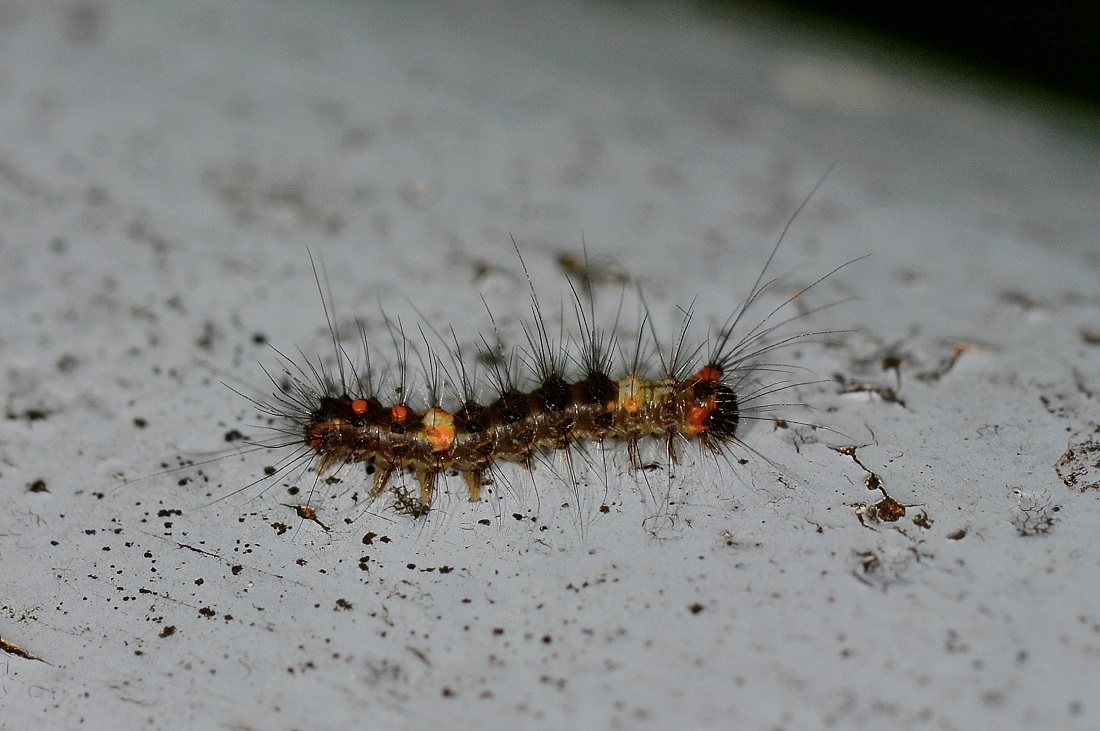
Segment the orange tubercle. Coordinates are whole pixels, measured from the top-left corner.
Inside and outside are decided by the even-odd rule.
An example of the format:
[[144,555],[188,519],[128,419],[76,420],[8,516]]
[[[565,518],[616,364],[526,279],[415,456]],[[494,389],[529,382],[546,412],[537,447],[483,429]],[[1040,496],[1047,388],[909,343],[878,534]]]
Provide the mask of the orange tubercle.
[[361,399],[354,399],[351,403],[351,410],[357,415],[363,415],[369,411],[369,404],[367,400],[359,398]]

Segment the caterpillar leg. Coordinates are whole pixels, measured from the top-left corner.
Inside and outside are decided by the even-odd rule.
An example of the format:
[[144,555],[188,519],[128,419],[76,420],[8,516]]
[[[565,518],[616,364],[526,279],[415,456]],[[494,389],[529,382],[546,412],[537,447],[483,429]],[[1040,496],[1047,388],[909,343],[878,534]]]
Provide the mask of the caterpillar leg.
[[377,466],[374,476],[374,482],[371,492],[372,496],[376,497],[380,495],[385,491],[394,470],[393,466]]
[[420,489],[420,497],[421,505],[426,513],[431,504],[434,493],[434,487],[439,471],[436,469],[416,469],[416,476]]
[[481,470],[475,470],[462,471],[462,476],[466,483],[470,502],[477,502],[481,500],[481,490],[483,474]]

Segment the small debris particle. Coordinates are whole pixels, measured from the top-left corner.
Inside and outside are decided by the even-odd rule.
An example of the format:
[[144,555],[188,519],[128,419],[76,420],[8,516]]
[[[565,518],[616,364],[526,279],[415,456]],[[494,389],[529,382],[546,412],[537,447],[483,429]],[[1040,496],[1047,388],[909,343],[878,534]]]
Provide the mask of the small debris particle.
[[45,662],[43,660],[16,644],[0,638],[0,650],[28,660],[36,660],[41,662]]
[[1100,429],[1092,427],[1075,434],[1070,438],[1067,449],[1054,465],[1056,473],[1066,487],[1081,492],[1092,489],[1100,489]]
[[43,409],[33,409],[28,409],[21,413],[13,412],[8,412],[6,417],[10,420],[18,420],[22,419],[31,422],[43,420],[49,417],[49,412]]
[[877,502],[875,505],[879,519],[885,522],[895,522],[906,515],[906,507],[892,497],[886,496]]
[[164,638],[170,637],[175,634],[177,629],[175,625],[169,625],[165,626],[159,634],[159,637]]
[[294,508],[298,516],[304,520],[309,520],[314,522],[326,531],[330,530],[328,526],[321,522],[318,518],[315,508],[305,505],[296,505],[284,504],[284,507]]
[[195,345],[204,350],[213,351],[215,345],[223,336],[220,330],[214,322],[208,320],[203,323],[202,333],[195,339]]
[[906,403],[898,394],[894,388],[867,382],[847,381],[842,375],[837,374],[836,379],[841,387],[839,393],[843,395],[849,394],[866,393],[875,394],[885,402],[890,403],[895,403],[905,409]]
[[986,344],[963,341],[954,341],[946,344],[952,348],[951,352],[938,368],[916,374],[917,379],[926,382],[935,382],[951,371],[963,354],[968,352],[989,353],[996,352],[996,348]]
[[64,354],[57,360],[56,367],[60,373],[69,373],[75,370],[79,366],[80,362],[78,358],[71,354]]
[[914,524],[921,528],[930,529],[934,522],[928,514],[924,511],[920,510],[913,516],[912,521]]

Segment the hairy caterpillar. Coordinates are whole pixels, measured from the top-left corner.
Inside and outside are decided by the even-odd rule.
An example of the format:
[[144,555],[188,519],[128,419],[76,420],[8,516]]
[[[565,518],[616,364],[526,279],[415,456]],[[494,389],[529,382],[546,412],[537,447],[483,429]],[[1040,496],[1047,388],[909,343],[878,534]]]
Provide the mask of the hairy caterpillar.
[[[633,468],[642,469],[640,443],[647,439],[662,442],[669,464],[677,464],[683,445],[694,444],[705,454],[727,459],[735,446],[746,448],[740,437],[746,422],[773,417],[775,394],[794,385],[789,381],[761,379],[761,375],[791,370],[765,360],[765,355],[825,333],[789,330],[805,313],[788,314],[796,299],[852,261],[840,266],[791,295],[750,326],[743,323],[748,311],[774,282],[765,276],[793,221],[821,184],[821,180],[788,221],[746,298],[706,343],[694,348],[686,344],[693,311],[685,312],[678,336],[670,345],[662,344],[645,317],[632,351],[614,344],[614,328],[607,332],[596,325],[590,280],[583,267],[569,279],[577,335],[551,335],[519,248],[515,247],[529,287],[531,323],[524,329],[525,347],[508,349],[482,337],[478,361],[489,364],[487,384],[470,375],[454,334],[449,368],[426,339],[419,360],[429,387],[420,404],[406,381],[411,343],[400,328],[389,322],[401,375],[395,388],[380,388],[371,366],[369,340],[361,323],[364,366],[358,369],[343,345],[315,263],[315,273],[335,353],[335,364],[308,358],[294,359],[279,353],[283,378],[269,376],[277,389],[268,400],[248,399],[274,420],[271,428],[281,435],[276,443],[255,446],[295,448],[274,472],[279,473],[303,462],[320,476],[344,465],[363,463],[373,475],[372,495],[379,496],[394,488],[399,511],[420,516],[431,507],[440,476],[457,473],[463,478],[471,501],[476,501],[502,462],[531,467],[534,458],[547,451],[570,455],[575,446],[622,444]],[[413,474],[420,492],[413,497],[392,487],[395,475]],[[477,394],[487,386],[492,395],[479,399]]]

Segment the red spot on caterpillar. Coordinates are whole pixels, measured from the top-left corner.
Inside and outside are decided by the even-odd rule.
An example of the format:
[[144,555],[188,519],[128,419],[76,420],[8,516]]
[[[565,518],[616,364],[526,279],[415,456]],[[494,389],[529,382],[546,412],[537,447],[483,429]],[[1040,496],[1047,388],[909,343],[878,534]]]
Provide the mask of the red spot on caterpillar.
[[360,398],[352,400],[351,404],[351,410],[358,415],[363,415],[367,413],[370,407],[367,399]]

